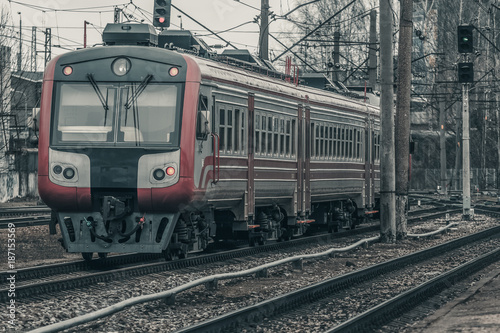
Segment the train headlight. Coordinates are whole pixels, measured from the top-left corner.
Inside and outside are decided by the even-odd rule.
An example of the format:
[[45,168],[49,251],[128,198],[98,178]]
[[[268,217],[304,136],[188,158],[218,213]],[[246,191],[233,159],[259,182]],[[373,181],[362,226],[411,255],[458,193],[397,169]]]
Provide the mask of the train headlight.
[[131,65],[130,61],[126,58],[118,58],[112,62],[112,70],[114,74],[118,76],[122,76],[128,73],[131,67]]
[[167,175],[169,176],[173,176],[175,173],[175,168],[170,166],[171,167],[167,167],[166,172]]
[[162,169],[155,169],[153,173],[153,176],[155,180],[160,181],[164,179],[165,177],[165,171]]
[[55,165],[53,168],[53,172],[56,174],[60,174],[63,170],[62,166],[59,165]]
[[171,69],[170,67],[169,74],[170,76],[174,77],[178,75],[179,71],[180,70],[176,67],[172,67]]
[[68,179],[68,180],[73,178],[75,175],[75,170],[72,168],[66,168],[65,170],[64,168],[63,174],[64,178]]
[[72,74],[73,70],[71,66],[67,66],[63,68],[63,74],[66,76],[68,76]]

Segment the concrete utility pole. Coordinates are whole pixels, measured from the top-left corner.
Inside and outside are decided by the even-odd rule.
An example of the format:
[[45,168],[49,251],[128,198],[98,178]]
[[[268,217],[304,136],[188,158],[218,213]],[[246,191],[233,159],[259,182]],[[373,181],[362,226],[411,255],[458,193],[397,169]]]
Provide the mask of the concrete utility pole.
[[[333,80],[337,81],[341,78],[339,78],[340,63],[340,31],[336,30],[334,33],[333,43],[334,43],[333,59],[334,65],[334,74],[332,77]],[[340,29],[339,25],[338,27],[337,25],[336,29]]]
[[18,12],[19,16],[20,16],[19,21],[19,52],[18,56],[17,69],[19,73],[22,69],[22,21],[21,12]]
[[260,32],[259,57],[262,59],[269,60],[268,56],[269,52],[268,50],[269,38],[269,0],[261,0],[261,17]]
[[410,127],[411,84],[411,59],[413,27],[412,17],[413,13],[413,0],[400,0],[400,24],[399,39],[398,62],[398,73],[396,119],[395,135],[396,165],[396,233],[397,239],[402,239],[406,238],[407,232],[407,208],[409,184],[409,149]]
[[[450,100],[447,86],[443,84],[436,90],[441,94],[438,98],[439,102],[439,116],[440,138],[440,182],[442,194],[447,197],[448,193],[447,170],[447,160],[446,137],[446,115],[447,105],[449,105]],[[446,30],[445,26],[447,21],[442,11],[438,9],[438,16],[437,21],[438,27],[437,31],[438,35],[438,52],[443,54],[438,57],[439,61],[437,69],[437,80],[441,82],[446,81],[445,70],[445,64],[446,56],[445,52],[446,48]]]
[[394,98],[393,51],[392,42],[393,36],[393,21],[392,16],[393,0],[380,0],[380,48],[381,70],[381,157],[380,166],[381,170],[380,201],[381,210],[380,214],[381,236],[381,241],[388,243],[395,241],[396,237],[395,188],[394,131]]
[[462,86],[463,112],[462,113],[462,133],[463,131],[462,140],[462,146],[463,152],[462,156],[463,178],[463,219],[469,219],[470,215],[471,204],[470,185],[470,151],[469,142],[470,138],[469,133],[469,84],[465,82]]
[[369,65],[368,69],[369,79],[369,84],[374,91],[378,90],[376,86],[377,82],[377,32],[376,28],[377,22],[377,14],[374,8],[370,13],[370,24],[369,47]]

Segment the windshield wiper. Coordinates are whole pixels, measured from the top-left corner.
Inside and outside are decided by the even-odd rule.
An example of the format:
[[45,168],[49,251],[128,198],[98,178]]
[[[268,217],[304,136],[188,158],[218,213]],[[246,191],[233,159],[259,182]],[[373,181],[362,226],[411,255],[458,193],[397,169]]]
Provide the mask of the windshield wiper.
[[132,104],[144,90],[149,83],[153,77],[153,75],[152,74],[148,74],[145,79],[144,79],[136,90],[134,94],[130,97],[125,105],[125,108],[128,109],[130,108]]
[[95,91],[98,96],[101,103],[103,107],[106,112],[105,116],[105,120],[107,117],[107,112],[109,109],[108,105],[107,104],[107,96],[105,100],[104,97],[97,84],[92,74],[87,74],[87,77]]

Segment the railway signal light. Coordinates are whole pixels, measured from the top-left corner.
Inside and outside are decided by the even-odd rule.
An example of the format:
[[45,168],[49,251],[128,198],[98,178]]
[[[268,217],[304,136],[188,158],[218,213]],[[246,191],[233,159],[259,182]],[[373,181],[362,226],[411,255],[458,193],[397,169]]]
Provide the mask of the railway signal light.
[[461,53],[472,53],[473,51],[473,26],[469,25],[467,26],[458,26],[457,32],[458,40],[458,52]]
[[154,0],[153,23],[154,27],[160,27],[165,28],[170,26],[170,18],[171,4],[171,0]]
[[460,83],[469,83],[473,82],[474,74],[473,67],[473,63],[469,62],[465,63],[459,63],[458,66],[458,79]]

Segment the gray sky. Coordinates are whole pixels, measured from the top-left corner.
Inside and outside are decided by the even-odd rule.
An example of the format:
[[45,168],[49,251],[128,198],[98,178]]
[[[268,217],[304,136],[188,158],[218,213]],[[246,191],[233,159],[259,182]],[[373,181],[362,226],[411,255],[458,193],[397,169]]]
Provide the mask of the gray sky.
[[[144,19],[148,23],[152,18],[153,0],[88,0],[84,1],[64,0],[0,0],[0,5],[11,13],[14,28],[17,34],[19,27],[20,11],[22,19],[24,47],[26,51],[30,47],[31,35],[31,27],[36,26],[41,29],[37,32],[38,47],[39,51],[43,50],[43,42],[44,36],[41,31],[48,27],[52,28],[52,44],[62,46],[52,48],[52,54],[57,55],[72,49],[83,47],[83,32],[84,20],[91,23],[87,28],[87,45],[94,45],[102,42],[101,32],[106,24],[113,22],[113,6],[124,8],[138,20]],[[173,4],[209,28],[216,32],[225,30],[253,20],[259,13],[261,0],[172,0]],[[229,32],[225,32],[221,36],[239,48],[247,48],[252,52],[256,52],[258,41],[258,25],[254,23],[248,23]],[[178,29],[182,19],[183,28],[192,31],[201,36],[210,45],[224,43],[214,36],[202,36],[210,33],[172,7],[171,18],[171,29]],[[296,0],[269,0],[272,11],[279,15],[285,14],[296,6]],[[288,28],[285,20],[278,20],[270,24],[270,32],[276,36],[278,32]],[[270,38],[270,49],[277,47],[277,43]]]

